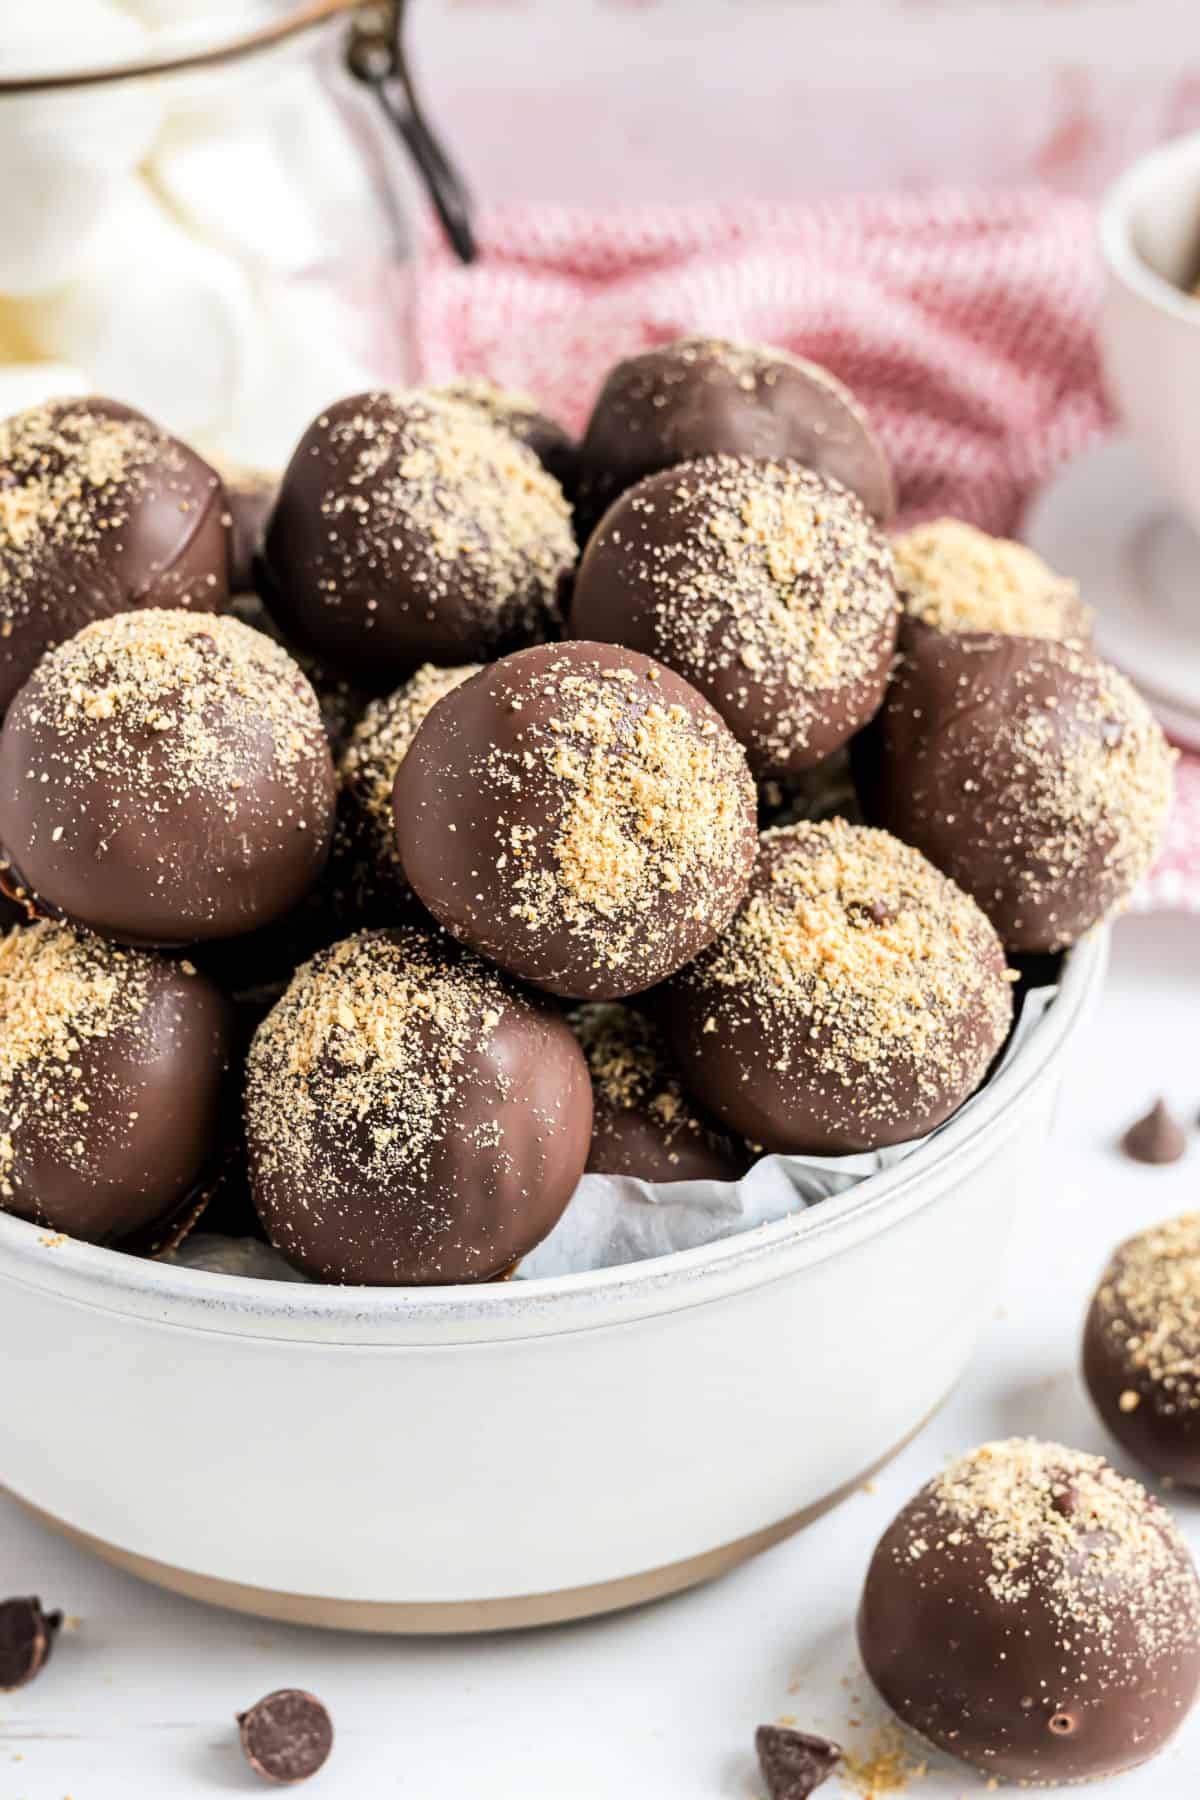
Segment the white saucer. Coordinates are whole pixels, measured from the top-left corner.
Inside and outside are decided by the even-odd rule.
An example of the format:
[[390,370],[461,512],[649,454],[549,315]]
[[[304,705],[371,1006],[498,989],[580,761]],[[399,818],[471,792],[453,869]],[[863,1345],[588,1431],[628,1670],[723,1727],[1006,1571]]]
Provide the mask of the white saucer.
[[1095,638],[1100,652],[1136,682],[1168,733],[1191,749],[1200,749],[1200,535],[1169,508],[1128,440],[1106,442],[1082,455],[1037,497],[1025,520],[1023,539],[1054,567],[1078,581],[1084,601],[1095,613]]

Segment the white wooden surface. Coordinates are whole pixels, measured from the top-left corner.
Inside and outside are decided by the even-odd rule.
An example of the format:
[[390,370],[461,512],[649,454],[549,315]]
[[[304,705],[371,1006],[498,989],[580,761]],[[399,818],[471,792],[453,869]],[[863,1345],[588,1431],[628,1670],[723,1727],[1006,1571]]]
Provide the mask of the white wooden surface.
[[[1074,1058],[1054,1152],[1026,1203],[1009,1277],[997,1274],[995,1316],[973,1371],[941,1416],[877,1483],[806,1533],[713,1587],[633,1615],[530,1636],[455,1644],[340,1638],[239,1619],[156,1593],[68,1548],[8,1506],[0,1506],[0,1594],[34,1591],[78,1620],[36,1685],[0,1700],[0,1800],[201,1800],[218,1794],[265,1792],[240,1762],[231,1715],[275,1685],[306,1685],[323,1696],[335,1716],[338,1742],[312,1794],[371,1800],[749,1800],[760,1791],[749,1752],[754,1725],[782,1715],[862,1745],[879,1719],[857,1677],[850,1629],[861,1574],[875,1538],[897,1506],[947,1454],[989,1436],[1031,1431],[1089,1448],[1106,1447],[1075,1376],[1076,1337],[1089,1289],[1112,1242],[1157,1217],[1200,1203],[1200,1132],[1185,1163],[1169,1170],[1139,1170],[1113,1154],[1112,1136],[1160,1087],[1193,1119],[1200,1108],[1200,919],[1132,918],[1118,928],[1114,968],[1100,1016]],[[1195,1794],[1200,1777],[1200,1713],[1159,1762],[1108,1787],[1115,1800],[1167,1800]],[[947,1762],[911,1786],[912,1800],[949,1800],[984,1790]],[[1200,1502],[1168,1499],[1200,1553]],[[3,1377],[36,1381],[37,1345],[31,1345],[26,1366]],[[868,1295],[848,1330],[870,1330]],[[813,1345],[814,1353],[836,1368],[837,1344]],[[713,1480],[737,1480],[737,1470],[713,1468]],[[831,1781],[829,1800],[854,1791]]]

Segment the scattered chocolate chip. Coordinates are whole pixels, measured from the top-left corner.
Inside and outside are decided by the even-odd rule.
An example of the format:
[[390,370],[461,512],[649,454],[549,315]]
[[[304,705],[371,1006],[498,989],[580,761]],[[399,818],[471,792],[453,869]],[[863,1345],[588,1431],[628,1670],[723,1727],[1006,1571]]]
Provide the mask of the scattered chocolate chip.
[[282,1689],[268,1694],[247,1712],[237,1716],[243,1750],[250,1767],[266,1779],[279,1784],[294,1784],[310,1778],[323,1766],[333,1745],[333,1727],[328,1711],[314,1695],[298,1689]]
[[831,1741],[791,1729],[772,1726],[760,1726],[756,1733],[755,1743],[760,1767],[770,1800],[804,1800],[827,1779],[844,1754],[840,1746]]
[[1080,1510],[1080,1500],[1078,1488],[1072,1483],[1068,1483],[1053,1493],[1050,1502],[1051,1509],[1060,1516],[1069,1520],[1074,1518]]
[[62,1612],[44,1613],[37,1597],[10,1599],[0,1603],[0,1691],[10,1691],[26,1685],[38,1675],[50,1656],[55,1635],[62,1623]]
[[1128,1128],[1121,1141],[1121,1147],[1127,1157],[1139,1162],[1152,1165],[1172,1164],[1182,1158],[1186,1149],[1186,1134],[1168,1109],[1163,1099],[1159,1098],[1150,1111]]

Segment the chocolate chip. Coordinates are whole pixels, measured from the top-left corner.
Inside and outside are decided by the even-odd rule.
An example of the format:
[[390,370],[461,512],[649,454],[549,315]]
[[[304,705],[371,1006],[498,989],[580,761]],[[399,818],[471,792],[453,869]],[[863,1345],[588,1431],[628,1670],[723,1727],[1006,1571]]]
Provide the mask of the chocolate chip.
[[38,1598],[11,1598],[0,1603],[0,1691],[10,1691],[24,1686],[38,1675],[50,1656],[55,1635],[62,1623],[61,1612],[44,1613]]
[[242,1747],[250,1767],[266,1779],[279,1784],[293,1784],[308,1779],[323,1766],[333,1745],[332,1721],[324,1705],[311,1694],[299,1689],[284,1689],[271,1692],[238,1718]]
[[772,1726],[762,1726],[757,1729],[755,1741],[759,1763],[769,1800],[804,1800],[827,1779],[844,1754],[840,1746],[831,1741],[791,1729]]
[[875,899],[869,903],[851,902],[847,908],[848,914],[855,923],[863,925],[869,923],[879,926],[884,926],[893,922],[897,915],[893,909],[880,899]]
[[1121,1141],[1121,1147],[1128,1158],[1147,1164],[1160,1165],[1175,1163],[1185,1154],[1187,1137],[1160,1097],[1151,1110],[1128,1128]]
[[1051,1509],[1066,1520],[1075,1518],[1080,1509],[1080,1498],[1078,1490],[1073,1483],[1069,1483],[1053,1492],[1050,1501]]

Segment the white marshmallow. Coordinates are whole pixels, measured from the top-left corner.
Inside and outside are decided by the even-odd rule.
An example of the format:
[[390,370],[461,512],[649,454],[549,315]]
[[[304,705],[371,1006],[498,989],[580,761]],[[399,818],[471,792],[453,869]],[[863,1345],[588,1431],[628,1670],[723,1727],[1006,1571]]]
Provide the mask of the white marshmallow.
[[[161,120],[161,97],[150,84],[124,83],[114,88],[10,98],[0,103],[0,292],[25,296],[47,291],[70,279],[82,257],[103,234],[126,177],[148,152]],[[106,66],[142,58],[150,43],[143,26],[108,0],[55,0],[54,6],[37,6],[30,0],[0,0],[0,73],[9,76],[54,72],[73,66]]]
[[234,395],[244,388],[262,350],[263,329],[246,274],[235,262],[183,231],[141,180],[129,183],[100,243],[67,288],[25,308],[26,325],[45,354],[79,365],[87,371],[94,389],[141,408],[177,434],[220,440],[229,422]]

